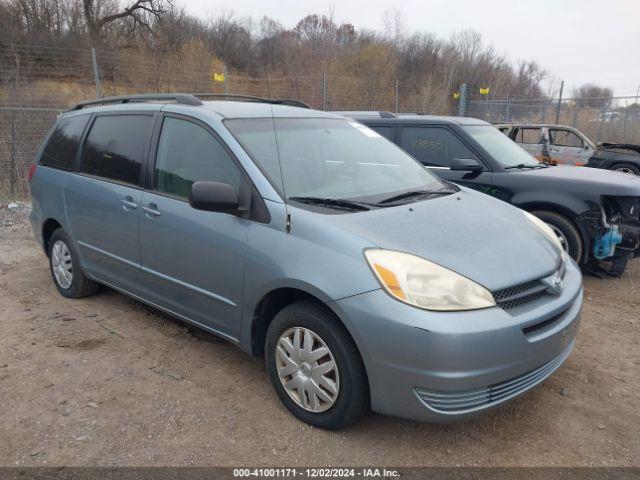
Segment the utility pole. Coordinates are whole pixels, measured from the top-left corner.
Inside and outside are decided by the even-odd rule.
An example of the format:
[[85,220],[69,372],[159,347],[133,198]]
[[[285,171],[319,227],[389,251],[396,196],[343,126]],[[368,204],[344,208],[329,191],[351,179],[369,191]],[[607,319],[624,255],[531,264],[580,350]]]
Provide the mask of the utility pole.
[[561,83],[559,95],[558,102],[556,110],[556,118],[555,123],[557,124],[559,123],[561,108],[562,99],[563,95],[564,84],[564,80],[562,80]]

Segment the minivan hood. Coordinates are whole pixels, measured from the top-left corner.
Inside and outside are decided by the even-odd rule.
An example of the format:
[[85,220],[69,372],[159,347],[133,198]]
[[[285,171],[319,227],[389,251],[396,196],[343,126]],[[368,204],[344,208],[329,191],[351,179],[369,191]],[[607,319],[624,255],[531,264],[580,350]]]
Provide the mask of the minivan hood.
[[588,189],[597,190],[600,195],[629,196],[640,196],[640,177],[615,171],[585,167],[569,166],[558,166],[529,170],[521,170],[511,173],[525,175],[529,178],[541,178],[548,182],[561,182],[565,187],[569,181]]
[[560,254],[549,238],[526,217],[523,211],[481,193],[462,187],[458,193],[399,206],[349,214],[329,215],[325,217],[341,230],[346,230],[380,248],[404,252],[419,256],[466,276],[493,291],[512,286],[549,275],[559,266]]

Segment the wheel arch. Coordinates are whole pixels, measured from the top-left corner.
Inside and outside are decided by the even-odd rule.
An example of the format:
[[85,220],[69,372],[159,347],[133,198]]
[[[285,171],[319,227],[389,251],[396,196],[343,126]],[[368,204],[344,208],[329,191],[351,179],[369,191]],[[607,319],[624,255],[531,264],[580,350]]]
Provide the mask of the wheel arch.
[[586,263],[590,257],[591,245],[592,241],[584,225],[576,221],[577,215],[570,209],[558,204],[547,202],[535,201],[537,202],[528,202],[517,206],[526,211],[531,212],[539,210],[549,211],[555,213],[564,217],[575,226],[580,234],[584,249],[583,259],[582,259],[581,263]]
[[54,231],[62,227],[60,222],[53,218],[48,218],[42,225],[41,232],[42,240],[42,244],[46,254],[49,255],[49,241]]

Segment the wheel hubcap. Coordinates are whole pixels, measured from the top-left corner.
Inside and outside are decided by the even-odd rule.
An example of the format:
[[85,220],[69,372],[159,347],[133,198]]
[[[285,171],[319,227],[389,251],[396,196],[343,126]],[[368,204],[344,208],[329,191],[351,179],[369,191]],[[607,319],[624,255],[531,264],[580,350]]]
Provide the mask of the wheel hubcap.
[[317,413],[325,411],[332,407],[338,396],[340,386],[338,369],[334,357],[324,341],[314,332],[301,326],[286,330],[279,338],[276,347],[275,361],[279,378],[285,390],[291,399],[299,406],[308,411]]
[[547,224],[553,231],[555,233],[559,240],[561,244],[564,251],[568,253],[569,252],[569,248],[568,241],[566,237],[562,231],[553,225],[549,224]]
[[616,171],[629,174],[635,175],[635,172],[629,168],[623,167],[619,168],[617,168]]
[[70,252],[66,244],[62,241],[59,240],[54,243],[51,253],[51,257],[52,269],[54,277],[59,286],[64,289],[70,288],[73,280],[73,266]]

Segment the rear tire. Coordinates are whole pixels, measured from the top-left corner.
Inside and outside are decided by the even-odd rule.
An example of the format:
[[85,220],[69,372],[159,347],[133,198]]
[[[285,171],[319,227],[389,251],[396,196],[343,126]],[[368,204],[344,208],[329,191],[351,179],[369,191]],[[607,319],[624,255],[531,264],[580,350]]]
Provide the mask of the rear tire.
[[624,163],[620,163],[622,164],[617,164],[612,167],[612,170],[635,175],[640,175],[640,168],[637,166],[632,164]]
[[539,210],[530,212],[549,225],[559,237],[569,255],[579,264],[584,260],[584,247],[582,237],[578,229],[571,220],[560,214],[550,211]]
[[[343,325],[323,306],[310,301],[302,301],[286,307],[275,316],[268,329],[265,344],[265,361],[270,380],[280,399],[293,415],[312,426],[330,430],[343,428],[359,422],[370,411],[369,390],[365,369],[357,347]],[[306,346],[305,340],[309,340],[309,347],[306,351],[314,354],[324,347],[329,351],[317,361],[296,348],[296,334],[299,346]],[[328,377],[318,382],[314,372],[329,370]],[[323,389],[317,398],[315,393],[319,384]],[[336,369],[329,368],[333,361]],[[294,382],[299,387],[291,387]]]
[[61,227],[53,232],[48,242],[48,249],[50,269],[55,286],[62,295],[68,298],[82,298],[96,293],[98,289],[98,284],[85,276],[80,266],[79,257],[72,243]]

